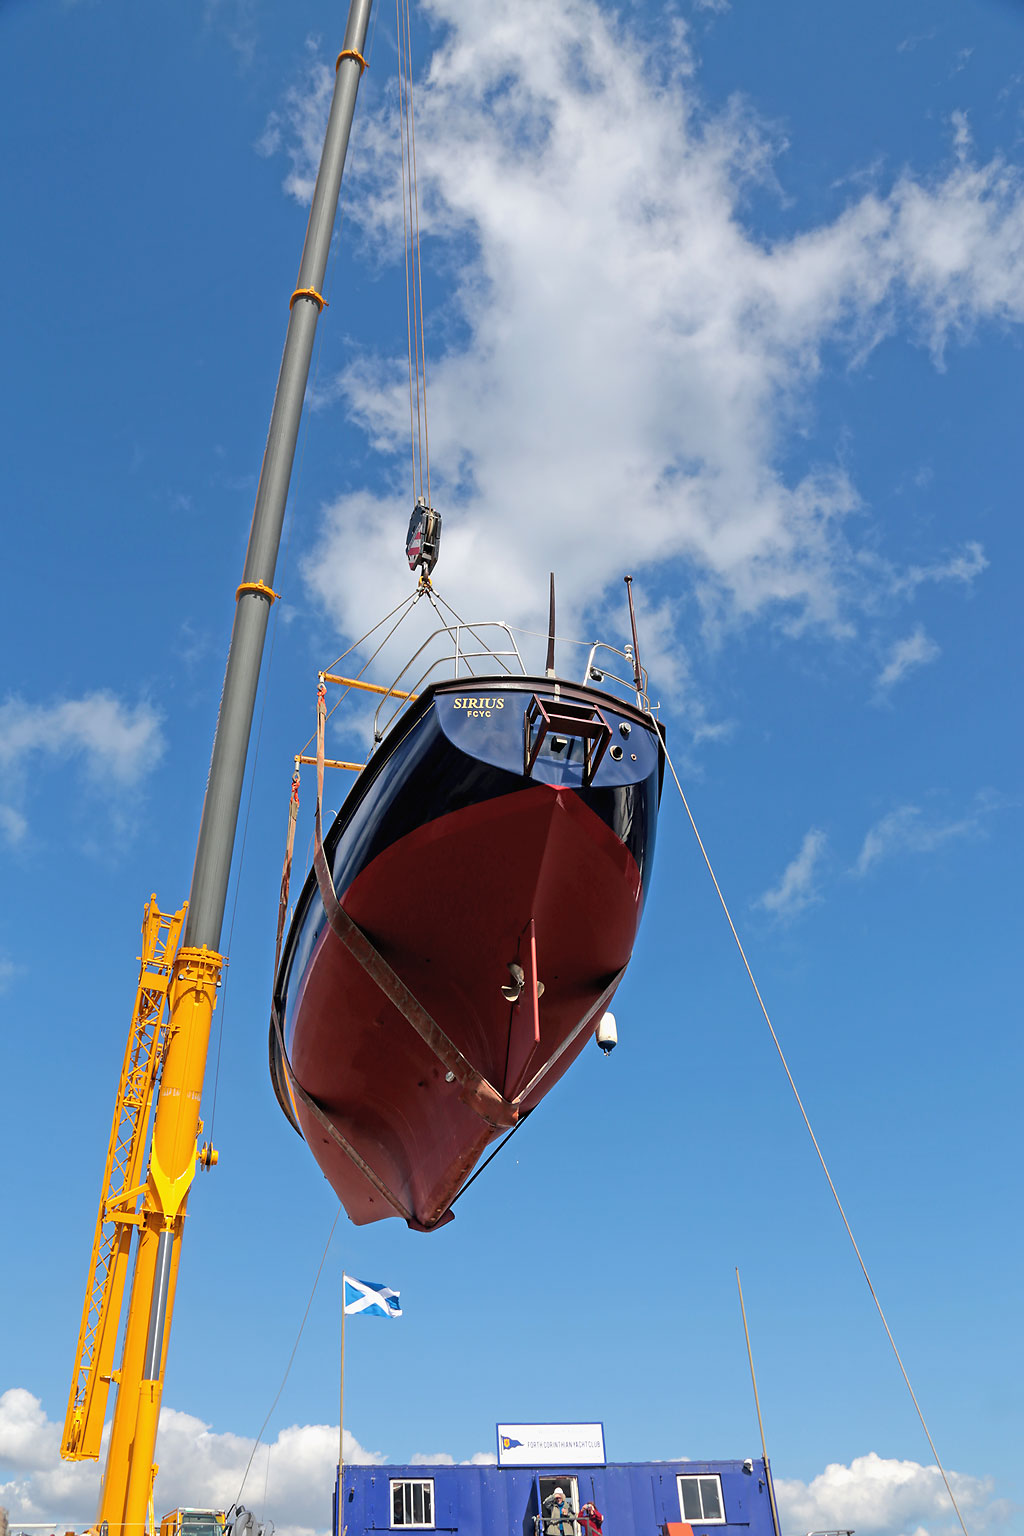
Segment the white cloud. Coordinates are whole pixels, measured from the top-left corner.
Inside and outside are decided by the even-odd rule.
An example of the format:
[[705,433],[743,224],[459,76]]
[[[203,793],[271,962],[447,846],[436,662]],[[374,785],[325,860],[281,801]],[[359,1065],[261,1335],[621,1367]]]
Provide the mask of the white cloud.
[[130,707],[104,689],[75,698],[34,705],[12,697],[0,706],[0,765],[20,765],[29,754],[41,753],[56,757],[81,756],[91,778],[98,780],[112,780],[120,786],[134,786],[159,761],[164,749],[159,713],[145,701]]
[[[951,115],[950,121],[954,132],[954,146],[959,159],[964,160],[972,145],[973,139],[967,113],[961,110],[955,110]],[[966,56],[970,56],[970,50],[965,50]]]
[[12,1388],[0,1395],[0,1462],[19,1470],[40,1468],[52,1465],[59,1444],[60,1434],[58,1426],[48,1420],[40,1400],[25,1389]]
[[244,72],[251,67],[254,58],[258,40],[256,28],[253,0],[204,0],[204,20],[207,27],[218,27],[237,56],[240,70]]
[[0,953],[0,994],[7,991],[14,977],[18,974],[19,968],[8,956]]
[[890,650],[888,659],[877,680],[878,690],[886,691],[904,678],[907,673],[936,659],[941,653],[939,646],[927,636],[923,628],[919,625],[912,634],[894,643]]
[[[436,1452],[434,1453],[417,1453],[409,1458],[409,1465],[429,1466],[434,1465],[451,1466],[456,1464],[455,1459],[449,1452]],[[457,1464],[474,1466],[485,1465],[497,1465],[497,1456],[493,1453],[481,1451],[473,1454],[473,1456]]]
[[[776,1478],[775,1484],[782,1526],[791,1531],[854,1528],[860,1536],[949,1536],[960,1527],[937,1467],[882,1457],[872,1452],[854,1459],[848,1466],[834,1462],[807,1484],[795,1479]],[[992,1497],[992,1480],[949,1471],[948,1476],[967,1526],[977,1536],[1004,1529],[1013,1511],[1007,1502]]]
[[[307,81],[301,86],[297,85],[287,90],[281,112],[272,113],[256,146],[257,152],[266,157],[276,154],[285,140],[283,126],[288,132],[286,148],[292,168],[284,183],[285,192],[303,203],[311,202],[335,79],[334,71],[313,60],[310,64]],[[307,39],[307,47],[311,53],[316,49],[316,39]]]
[[[77,698],[34,704],[15,696],[0,703],[0,765],[5,771],[5,788],[10,798],[26,799],[37,776],[27,771],[33,758],[45,758],[60,766],[73,765],[86,785],[101,802],[103,820],[118,837],[131,832],[133,811],[143,779],[156,767],[166,749],[159,712],[145,700],[130,706],[107,690],[97,690]],[[8,803],[0,805],[0,837],[14,845],[24,838],[29,824],[21,808]],[[89,848],[110,847],[110,837],[95,839],[95,817],[90,818]]]
[[[416,99],[421,222],[444,275],[445,306],[432,316],[428,366],[434,501],[447,517],[440,581],[458,608],[471,591],[473,609],[535,624],[543,609],[546,570],[557,570],[567,627],[600,619],[603,595],[627,567],[693,591],[708,626],[768,616],[793,632],[814,625],[841,636],[877,592],[941,578],[926,559],[903,575],[873,568],[852,540],[860,496],[838,458],[784,468],[797,433],[810,419],[827,349],[838,343],[854,362],[895,331],[928,344],[938,365],[949,343],[984,322],[1024,319],[1024,190],[1019,173],[998,158],[976,165],[960,132],[945,171],[862,193],[832,222],[768,244],[744,223],[744,199],[751,182],[771,183],[776,146],[765,128],[736,103],[710,116],[695,95],[684,42],[652,57],[592,0],[436,0],[427,8],[446,31]],[[409,412],[404,357],[360,356],[339,379],[349,410],[375,445],[394,455],[395,495],[379,497],[357,490],[326,508],[318,547],[304,569],[309,585],[347,634],[358,634],[404,590],[397,550],[409,495],[401,486]],[[347,210],[388,260],[401,248],[394,119],[362,112]],[[285,135],[293,163],[288,189],[307,196],[330,81],[321,67],[310,90],[295,92],[270,137]],[[985,561],[979,550],[947,577],[966,581]],[[353,538],[362,546],[360,582],[349,579]],[[537,55],[538,23],[548,42]]]
[[0,804],[0,832],[11,845],[15,844],[21,841],[27,829],[27,823],[25,817],[10,805]]
[[904,572],[894,576],[892,589],[896,592],[911,592],[924,583],[956,582],[969,587],[980,574],[987,568],[989,563],[980,544],[973,540],[967,542],[960,551],[946,559],[920,565],[912,565]]
[[787,866],[778,885],[764,892],[754,904],[779,918],[791,918],[819,899],[819,893],[815,883],[816,872],[827,847],[827,836],[821,829],[811,828],[804,836],[799,852]]
[[976,796],[972,807],[963,816],[947,819],[928,818],[920,807],[912,804],[903,805],[884,815],[867,833],[852,873],[862,876],[878,863],[901,852],[929,853],[958,838],[984,835],[986,818],[1011,803],[989,789]]
[[48,1419],[38,1398],[23,1388],[12,1388],[0,1394],[0,1465],[16,1474],[10,1481],[0,1483],[0,1505],[7,1508],[14,1531],[19,1520],[31,1524],[52,1519],[56,1527],[61,1521],[84,1528],[94,1516],[99,1476],[92,1465],[62,1462],[59,1455],[60,1425]]
[[[8,1507],[13,1531],[20,1522],[51,1521],[84,1528],[94,1517],[100,1474],[95,1464],[66,1464],[59,1459],[60,1427],[48,1419],[38,1398],[17,1387],[0,1394],[0,1462],[17,1474],[9,1482],[0,1482],[0,1503]],[[281,1430],[274,1441],[257,1449],[245,1486],[243,1501],[261,1508],[264,1485],[267,1489],[267,1515],[276,1522],[279,1536],[313,1536],[330,1528],[332,1490],[338,1453],[338,1426],[294,1425]],[[165,1407],[159,1420],[157,1501],[164,1508],[185,1504],[226,1509],[236,1500],[252,1447],[252,1438],[216,1431],[195,1416]],[[366,1450],[346,1429],[345,1458],[352,1464],[383,1464],[384,1455]]]
[[[864,1536],[902,1536],[928,1524],[928,1536],[945,1536],[951,1512],[937,1470],[913,1462],[886,1460],[872,1453],[844,1466],[835,1463],[806,1484],[794,1479],[777,1479],[776,1486],[784,1522],[792,1531],[853,1526]],[[0,1462],[16,1475],[0,1485],[0,1503],[8,1507],[13,1533],[21,1522],[52,1521],[55,1527],[84,1528],[93,1518],[100,1475],[95,1464],[63,1464],[59,1459],[60,1426],[48,1419],[38,1398],[23,1388],[0,1393]],[[337,1425],[292,1425],[256,1453],[242,1499],[263,1516],[262,1495],[267,1486],[266,1516],[276,1521],[279,1536],[313,1536],[328,1531],[338,1445]],[[250,1438],[213,1430],[200,1418],[172,1409],[161,1411],[157,1501],[163,1509],[182,1504],[227,1509],[234,1501],[253,1445]],[[1006,1504],[992,1500],[990,1480],[953,1472],[951,1482],[975,1536],[997,1532],[1008,1513]],[[386,1465],[384,1454],[367,1451],[346,1430],[345,1457],[350,1464]],[[454,1465],[454,1458],[446,1451],[409,1457],[409,1465]],[[465,1465],[494,1465],[494,1453],[478,1452]]]

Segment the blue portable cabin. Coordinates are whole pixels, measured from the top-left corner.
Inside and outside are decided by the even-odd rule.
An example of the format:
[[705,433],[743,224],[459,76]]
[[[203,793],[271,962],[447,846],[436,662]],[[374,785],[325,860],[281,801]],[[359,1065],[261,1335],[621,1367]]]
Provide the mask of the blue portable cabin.
[[[560,1486],[574,1510],[592,1501],[604,1518],[602,1536],[704,1536],[776,1536],[769,1490],[770,1470],[761,1458],[743,1461],[677,1461],[534,1468],[517,1466],[435,1464],[406,1466],[345,1465],[341,1517],[339,1522],[337,1478],[334,1499],[334,1536],[368,1536],[372,1532],[436,1531],[452,1536],[558,1536],[548,1519],[538,1520],[544,1500]],[[581,1524],[565,1521],[561,1536],[584,1536]]]

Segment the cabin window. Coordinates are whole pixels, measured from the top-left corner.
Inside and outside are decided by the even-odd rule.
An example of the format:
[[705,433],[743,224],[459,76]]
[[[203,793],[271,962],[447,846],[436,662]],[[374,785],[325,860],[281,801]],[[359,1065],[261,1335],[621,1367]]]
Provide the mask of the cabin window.
[[392,1480],[390,1484],[392,1517],[391,1523],[393,1528],[434,1528],[433,1480],[411,1480]]
[[181,1536],[223,1536],[224,1527],[214,1511],[189,1510],[179,1511]]
[[[577,1477],[565,1474],[538,1477],[541,1512],[540,1531],[543,1536],[578,1536],[579,1528],[574,1519],[568,1517],[570,1510],[573,1517],[580,1510]],[[558,1487],[564,1493],[563,1516],[555,1504],[546,1502],[552,1500]]]
[[677,1477],[681,1512],[683,1521],[689,1523],[725,1523],[720,1476],[716,1475],[681,1475]]

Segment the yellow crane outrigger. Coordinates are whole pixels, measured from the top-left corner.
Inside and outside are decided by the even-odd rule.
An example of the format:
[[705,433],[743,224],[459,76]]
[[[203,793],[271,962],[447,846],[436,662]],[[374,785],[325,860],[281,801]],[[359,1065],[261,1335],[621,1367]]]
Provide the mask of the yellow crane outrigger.
[[[211,1023],[224,962],[219,946],[249,740],[288,489],[317,323],[325,303],[322,290],[359,83],[366,64],[363,52],[372,0],[351,0],[296,288],[290,297],[288,327],[235,614],[188,903],[172,915],[160,911],[153,896],[144,911],[139,982],[115,1105],[61,1450],[66,1460],[98,1459],[110,1386],[117,1392],[96,1523],[103,1536],[139,1536],[152,1526],[154,1455],[187,1197],[198,1166],[214,1166],[218,1153],[201,1143],[200,1107]],[[120,1363],[113,1366],[134,1239],[137,1232]]]

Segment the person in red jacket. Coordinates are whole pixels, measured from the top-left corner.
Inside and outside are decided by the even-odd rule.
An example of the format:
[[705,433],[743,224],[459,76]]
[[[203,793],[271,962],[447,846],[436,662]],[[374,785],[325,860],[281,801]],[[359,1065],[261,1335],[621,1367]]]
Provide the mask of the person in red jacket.
[[602,1536],[603,1517],[596,1507],[593,1502],[587,1502],[581,1506],[577,1520],[583,1529],[583,1536]]

